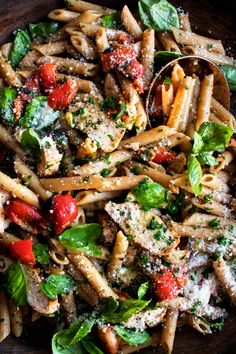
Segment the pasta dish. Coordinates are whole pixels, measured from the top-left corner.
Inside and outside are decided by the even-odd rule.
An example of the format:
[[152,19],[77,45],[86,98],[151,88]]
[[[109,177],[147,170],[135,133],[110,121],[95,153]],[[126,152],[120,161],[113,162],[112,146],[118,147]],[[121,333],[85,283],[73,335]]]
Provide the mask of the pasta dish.
[[65,1],[65,8],[52,10],[44,22],[34,23],[16,31],[12,41],[1,45],[0,52],[0,343],[12,332],[17,338],[22,334],[24,321],[29,318],[33,322],[45,316],[53,325],[52,354],[91,353],[127,354],[154,345],[161,345],[165,353],[172,353],[177,326],[188,325],[205,335],[221,330],[228,315],[228,303],[236,304],[236,201],[234,176],[235,170],[234,159],[236,143],[234,137],[235,119],[230,110],[230,91],[236,91],[236,60],[227,55],[221,41],[194,33],[187,14],[174,7],[166,0],[140,0],[136,9],[130,9],[126,4],[120,11],[79,0]]

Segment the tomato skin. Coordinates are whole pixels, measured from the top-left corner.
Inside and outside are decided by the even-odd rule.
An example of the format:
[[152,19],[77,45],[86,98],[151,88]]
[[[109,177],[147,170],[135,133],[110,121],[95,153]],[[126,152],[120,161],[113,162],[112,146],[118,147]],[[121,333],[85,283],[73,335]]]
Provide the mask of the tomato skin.
[[165,270],[160,274],[156,276],[155,275],[154,284],[157,297],[161,300],[171,299],[175,298],[178,294],[181,288],[179,285],[179,282],[171,271],[167,270]]
[[56,75],[57,68],[55,64],[49,63],[43,63],[45,64],[41,64],[36,71],[36,74],[38,78],[40,86],[43,92],[44,93],[48,94],[56,85],[57,82]]
[[15,198],[5,207],[5,211],[10,220],[20,226],[25,226],[27,223],[35,225],[44,228],[45,223],[45,219],[44,217],[38,209],[27,203],[17,198]]
[[36,262],[32,247],[32,239],[28,238],[30,239],[21,240],[14,242],[9,245],[9,248],[11,252],[12,257],[13,257],[20,260],[21,263],[33,265]]
[[120,44],[127,44],[132,43],[134,42],[133,37],[125,33],[119,33],[117,36],[116,41]]
[[48,103],[51,108],[56,109],[64,109],[73,99],[78,89],[78,85],[76,81],[73,79],[68,79],[68,81],[64,83],[61,84],[57,84],[55,88],[51,91],[48,97]]
[[177,154],[176,152],[172,151],[168,151],[164,148],[160,147],[154,147],[154,149],[155,157],[151,160],[154,162],[158,164],[161,164],[166,162],[170,162]]
[[136,54],[133,49],[124,47],[119,47],[114,50],[108,53],[104,53],[101,55],[101,59],[104,71],[107,72],[113,69],[118,69],[118,68],[123,66],[127,63],[130,62],[136,58]]
[[57,195],[53,197],[50,211],[50,218],[52,226],[53,231],[55,234],[59,234],[63,232],[65,228],[69,226],[76,218],[78,214],[78,209],[76,203],[74,199],[71,195],[67,194],[65,195]]

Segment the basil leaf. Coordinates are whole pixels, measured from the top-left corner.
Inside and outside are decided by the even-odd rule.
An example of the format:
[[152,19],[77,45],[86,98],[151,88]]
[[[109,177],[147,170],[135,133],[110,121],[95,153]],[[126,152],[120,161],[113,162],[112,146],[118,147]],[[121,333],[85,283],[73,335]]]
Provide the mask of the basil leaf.
[[5,123],[8,123],[13,124],[14,122],[14,118],[13,107],[14,101],[17,96],[17,92],[16,89],[9,87],[5,87],[0,90],[0,115],[2,119]]
[[82,342],[84,346],[88,353],[93,354],[104,354],[104,353],[101,349],[97,347],[90,337],[89,338],[88,336],[83,339],[82,338]]
[[107,28],[115,29],[119,29],[121,26],[121,19],[120,12],[115,12],[109,15],[102,16],[101,19],[102,25]]
[[199,158],[201,162],[201,164],[205,164],[210,166],[214,166],[218,164],[217,160],[211,155],[206,153],[207,154],[201,154],[200,152]]
[[64,231],[59,237],[60,242],[64,247],[69,248],[76,250],[80,250],[80,251],[92,256],[101,256],[101,246],[97,245],[97,241],[102,231],[102,227],[100,224],[92,223],[90,224],[84,224],[77,226],[72,227]]
[[200,128],[198,132],[202,139],[204,143],[204,145],[201,150],[201,153],[224,149],[227,144],[228,144],[233,133],[232,129],[222,124],[214,123],[216,122],[206,122],[202,124],[201,124]]
[[45,244],[38,243],[34,245],[33,246],[33,251],[35,256],[38,263],[45,265],[50,264],[50,260],[48,246]]
[[29,128],[24,130],[21,136],[21,145],[26,149],[32,151],[34,155],[38,156],[40,152],[41,146],[41,141],[38,135],[32,128]]
[[210,321],[207,319],[201,316],[197,316],[201,319],[213,329],[216,330],[222,330],[222,329],[224,326],[224,319],[222,318],[218,319],[214,321]]
[[192,151],[194,154],[198,154],[204,145],[204,142],[200,134],[196,132],[194,132],[194,144],[192,150]]
[[68,329],[64,330],[60,332],[60,337],[58,337],[57,342],[57,343],[63,347],[65,347],[69,346],[78,342],[88,335],[91,331],[96,321],[96,318],[90,314],[89,313],[90,318],[86,318],[87,315],[82,316],[73,322]]
[[10,265],[4,274],[4,280],[5,289],[8,295],[16,305],[21,306],[25,305],[27,302],[26,280],[23,266],[17,261]]
[[75,344],[65,347],[65,348],[61,346],[58,342],[58,338],[60,338],[61,332],[58,332],[53,336],[52,341],[52,353],[55,354],[85,354],[87,353],[82,344],[79,342]]
[[230,91],[236,92],[236,66],[230,65],[224,65],[220,67],[220,70],[223,72],[226,79],[228,83]]
[[195,195],[197,196],[201,194],[202,188],[201,184],[202,180],[202,173],[201,166],[198,160],[195,156],[189,154],[187,162],[188,176],[189,181]]
[[146,282],[140,285],[140,287],[138,289],[138,294],[137,292],[138,298],[138,299],[142,299],[146,294],[148,290],[149,286],[149,281]]
[[138,330],[125,328],[125,327],[120,325],[116,325],[114,328],[115,332],[128,344],[132,346],[140,346],[145,344],[151,341],[151,337],[147,331],[140,331]]
[[132,315],[137,313],[141,311],[145,308],[147,307],[151,300],[146,301],[142,300],[138,300],[128,299],[129,300],[120,301],[117,310],[110,314],[102,315],[102,319],[108,322],[113,323],[121,323],[128,320]]
[[159,51],[154,54],[155,61],[156,63],[160,62],[161,63],[166,63],[173,60],[183,56],[183,54],[179,52],[163,51]]
[[67,293],[74,289],[75,283],[74,279],[70,276],[65,274],[51,274],[44,280],[40,283],[40,287],[43,292],[49,299],[53,300],[55,299],[57,295]]
[[29,34],[25,31],[21,29],[18,29],[16,33],[15,38],[13,42],[12,48],[9,55],[9,60],[13,68],[17,67],[17,66],[22,59],[28,52],[30,49],[31,40]]
[[142,20],[146,26],[152,28],[157,31],[161,31],[164,30],[168,31],[172,31],[172,27],[179,27],[179,19],[177,11],[174,6],[171,5],[168,1],[164,0],[139,0],[139,13]]
[[167,191],[161,184],[150,181],[148,178],[144,178],[139,185],[139,186],[132,190],[132,192],[134,195],[139,204],[146,208],[158,208],[162,206],[163,204],[167,199]]
[[24,116],[20,118],[19,123],[19,125],[24,127],[27,128],[31,128],[35,130],[37,132],[49,126],[56,120],[60,117],[60,111],[56,110],[54,110],[48,106],[47,97],[41,96],[37,96],[39,97],[35,97],[26,105],[25,112]]
[[32,39],[34,39],[37,37],[47,38],[49,35],[54,33],[58,30],[59,30],[61,26],[59,22],[52,21],[50,22],[41,22],[34,24],[29,24],[29,29]]
[[112,297],[107,297],[109,298],[103,299],[100,303],[100,312],[102,316],[110,315],[111,314],[116,311],[119,306],[119,301],[116,299]]

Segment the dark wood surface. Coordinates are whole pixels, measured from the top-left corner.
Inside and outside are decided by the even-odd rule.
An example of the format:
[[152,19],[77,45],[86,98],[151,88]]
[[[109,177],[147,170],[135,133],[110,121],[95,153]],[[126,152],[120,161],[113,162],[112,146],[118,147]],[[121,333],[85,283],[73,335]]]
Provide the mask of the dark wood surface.
[[[213,1],[195,0],[171,0],[173,4],[189,12],[194,29],[199,33],[221,39],[226,47],[228,53],[236,56],[236,13],[234,10],[236,7],[236,0]],[[231,308],[223,330],[212,335],[203,336],[189,327],[178,329],[173,354],[236,354],[236,311]],[[24,26],[28,23],[37,21],[43,19],[49,11],[57,6],[62,6],[63,2],[58,0],[0,0],[0,44],[11,38],[11,33],[18,28]],[[33,326],[27,325],[21,338],[17,339],[10,335],[4,342],[0,344],[0,354],[48,354],[51,352],[50,347],[50,329],[44,320]],[[104,0],[103,4],[120,7],[123,1],[115,0]],[[236,115],[236,99],[232,96],[232,109]],[[149,350],[144,353],[159,353],[159,349]],[[133,8],[138,1],[132,1]],[[100,3],[103,1],[95,1],[94,2]]]

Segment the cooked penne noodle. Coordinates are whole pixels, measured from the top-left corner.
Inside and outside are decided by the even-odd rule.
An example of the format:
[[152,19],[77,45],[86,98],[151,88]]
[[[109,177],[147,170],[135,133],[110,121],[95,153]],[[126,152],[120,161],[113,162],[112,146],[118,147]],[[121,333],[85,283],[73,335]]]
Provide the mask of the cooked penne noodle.
[[226,262],[223,258],[221,258],[213,262],[213,267],[215,271],[216,275],[226,291],[234,305],[236,304],[236,282],[234,277],[229,267]]
[[225,51],[221,41],[201,36],[196,34],[192,32],[186,32],[176,27],[173,27],[173,33],[174,37],[177,42],[178,43],[184,45],[197,46],[205,48],[209,51],[211,52],[215,52],[220,54],[225,55]]
[[[105,28],[100,28],[97,33],[95,39],[97,48],[99,52],[103,52],[110,47],[106,33],[106,32]],[[107,75],[109,75],[108,73]]]
[[121,91],[115,78],[113,74],[109,73],[107,73],[105,77],[104,86],[105,93],[107,97],[111,97],[111,99],[114,95],[119,97],[121,95]]
[[199,317],[193,315],[189,315],[187,319],[187,323],[199,332],[203,334],[210,334],[212,333],[210,325],[205,322],[200,318],[197,318]]
[[213,189],[219,189],[221,186],[222,185],[222,181],[217,176],[210,174],[204,174],[202,178],[202,184],[208,188]]
[[211,61],[217,65],[233,65],[234,63],[233,57],[232,59],[231,57],[218,53],[211,51],[210,53],[207,49],[198,47],[190,46],[184,48],[184,49],[186,52],[186,54],[194,54],[194,55],[202,57]]
[[19,174],[22,179],[27,181],[29,185],[41,199],[45,201],[49,199],[52,195],[52,194],[41,186],[40,181],[37,175],[25,164],[17,157],[16,156],[14,163],[14,167],[17,174]]
[[179,18],[181,31],[182,30],[186,32],[192,32],[191,27],[191,25],[189,19],[189,15],[184,13],[180,13],[178,14]]
[[231,163],[234,158],[234,156],[232,152],[228,151],[224,151],[224,152],[220,154],[217,158],[217,160],[218,164],[215,166],[211,166],[210,168],[210,172],[213,173],[217,173],[224,169],[227,166]]
[[0,343],[9,335],[11,330],[10,321],[10,317],[7,300],[6,296],[3,290],[0,290],[0,319],[1,317],[0,326]]
[[142,133],[140,132],[144,131],[147,125],[148,118],[146,112],[143,101],[142,100],[140,96],[139,95],[139,100],[136,105],[136,109],[137,115],[135,121],[135,125],[137,132]]
[[62,297],[62,306],[66,313],[66,318],[68,323],[70,323],[74,321],[76,319],[77,311],[75,299],[73,292],[69,292],[68,294],[63,294]]
[[112,13],[116,11],[115,10],[102,6],[94,4],[95,3],[90,3],[86,1],[78,0],[70,0],[69,4],[68,2],[68,7],[73,10],[76,11],[80,12],[84,12],[88,10],[91,10],[99,12],[104,15],[107,15]]
[[183,113],[179,128],[179,131],[184,132],[186,131],[189,119],[189,116],[192,103],[194,92],[195,83],[196,83],[195,79],[193,79],[188,88],[189,92],[185,107]]
[[36,50],[45,56],[51,56],[60,54],[64,53],[67,49],[68,45],[68,41],[64,40],[60,41],[59,41],[47,44],[34,45],[32,48],[35,50]]
[[[0,273],[1,273],[5,272],[12,263],[13,262],[12,259],[9,258],[4,255],[0,255]],[[1,242],[2,240],[2,235],[1,233],[0,240]],[[5,242],[4,243],[5,245]]]
[[192,198],[191,201],[195,206],[199,208],[209,212],[214,215],[221,216],[223,216],[224,215],[229,217],[230,213],[226,206],[214,200],[208,201],[210,202],[206,202],[196,199],[198,198]]
[[94,22],[102,16],[102,14],[101,12],[96,10],[97,9],[90,9],[85,11],[78,17],[69,23],[68,25],[79,25],[82,23],[90,24]]
[[84,191],[78,192],[75,196],[75,198],[77,205],[82,205],[80,206],[84,207],[84,205],[101,201],[104,201],[112,199],[121,195],[120,191],[104,192],[97,192],[96,190],[93,190],[89,191]]
[[25,161],[27,158],[25,153],[21,146],[16,140],[13,136],[11,136],[7,129],[2,125],[0,123],[0,140],[5,146],[11,150],[15,151],[18,156],[23,160]]
[[174,65],[171,76],[171,80],[174,90],[174,92],[175,94],[180,83],[184,78],[185,77],[185,73],[182,67],[181,67],[178,63]]
[[166,314],[164,325],[162,330],[161,341],[161,345],[165,352],[165,353],[170,354],[172,353],[175,335],[177,325],[178,315],[179,314],[178,311],[176,311],[168,310]]
[[158,33],[158,38],[161,44],[166,51],[176,52],[181,53],[180,49],[173,37],[169,32],[165,31],[161,31],[159,32]]
[[186,237],[196,238],[203,239],[211,240],[216,239],[218,238],[220,234],[223,234],[227,232],[223,229],[218,228],[220,229],[215,230],[209,227],[207,228],[203,227],[196,229],[195,226],[183,225],[180,224],[172,221],[172,225],[175,232],[179,235]]
[[203,81],[201,83],[199,102],[196,121],[195,126],[196,131],[198,131],[202,123],[205,122],[209,121],[209,118],[211,106],[211,102],[213,91],[214,77],[213,73],[209,75],[204,77]]
[[135,18],[133,16],[127,5],[125,5],[122,10],[121,13],[121,20],[123,25],[127,31],[129,33],[134,37],[136,41],[141,39],[142,34],[142,30]]
[[148,29],[143,32],[143,35],[141,45],[141,56],[140,61],[142,64],[144,68],[144,90],[148,90],[150,86],[152,80],[154,67],[154,61],[155,41],[155,33],[153,29]]
[[53,260],[56,263],[60,265],[64,265],[62,266],[69,264],[69,260],[68,259],[64,254],[59,252],[56,250],[50,250],[49,252],[50,256]]
[[4,78],[6,82],[9,86],[17,87],[18,88],[22,86],[22,83],[16,72],[15,72],[10,64],[4,57],[2,51],[0,51],[0,72]]
[[1,50],[2,54],[5,59],[8,59],[10,53],[12,48],[12,42],[8,42],[10,43],[6,43],[2,45],[1,46]]
[[82,62],[72,59],[65,58],[52,56],[45,56],[47,57],[40,58],[38,61],[39,65],[41,63],[52,63],[57,65],[59,71],[65,72],[67,73],[78,74],[82,75],[87,76],[87,77],[96,75],[98,71],[98,66],[99,65],[90,63]]
[[32,69],[35,67],[38,60],[42,55],[39,51],[35,50],[30,50],[24,57],[19,64],[20,69],[23,70],[27,70],[31,72],[32,74]]
[[174,93],[173,86],[171,83],[170,85],[162,84],[162,103],[163,115],[167,117],[168,116],[169,116],[174,99]]
[[81,32],[79,32],[75,35],[72,35],[70,38],[73,45],[78,51],[80,53],[87,59],[91,60],[95,59],[97,54],[95,48],[92,43],[86,36],[86,35]]
[[56,9],[50,12],[49,11],[48,18],[50,18],[52,20],[64,22],[69,22],[75,18],[77,18],[80,14],[77,12],[70,11],[65,9]]
[[110,297],[117,298],[117,296],[109,286],[106,280],[98,271],[89,259],[85,256],[81,254],[75,254],[77,255],[70,254],[68,257],[83,274],[99,295],[100,298],[105,298]]
[[126,255],[129,244],[129,243],[126,236],[125,236],[121,230],[117,234],[116,240],[113,249],[110,261],[109,260],[107,271],[107,276],[109,281],[115,281]]
[[[213,219],[213,216],[208,214],[196,213],[193,214],[184,220],[183,224],[185,225],[196,226],[207,227],[209,226],[209,222]],[[224,227],[228,225],[233,225],[235,228],[236,226],[236,221],[232,219],[226,219],[222,217],[214,217],[215,220],[220,223],[221,227]]]
[[8,301],[9,313],[10,317],[11,329],[13,333],[16,337],[20,337],[22,333],[23,329],[22,316],[22,311],[20,307],[16,305],[11,301]]
[[15,242],[21,240],[17,237],[7,232],[3,232],[0,236],[1,239],[3,240],[4,244],[8,245],[12,243],[13,242]]
[[234,121],[235,119],[233,115],[222,105],[213,97],[212,96],[211,103],[211,107],[212,111],[216,116],[219,120],[225,123],[230,127],[233,129],[234,129]]
[[[193,90],[193,94],[190,106],[189,114],[189,118],[187,124],[186,134],[192,139],[193,139],[194,135],[194,131],[195,123],[197,116],[198,99],[200,91],[200,82],[199,78],[196,78],[195,80],[195,84]],[[211,114],[210,112],[209,121],[210,119]]]

